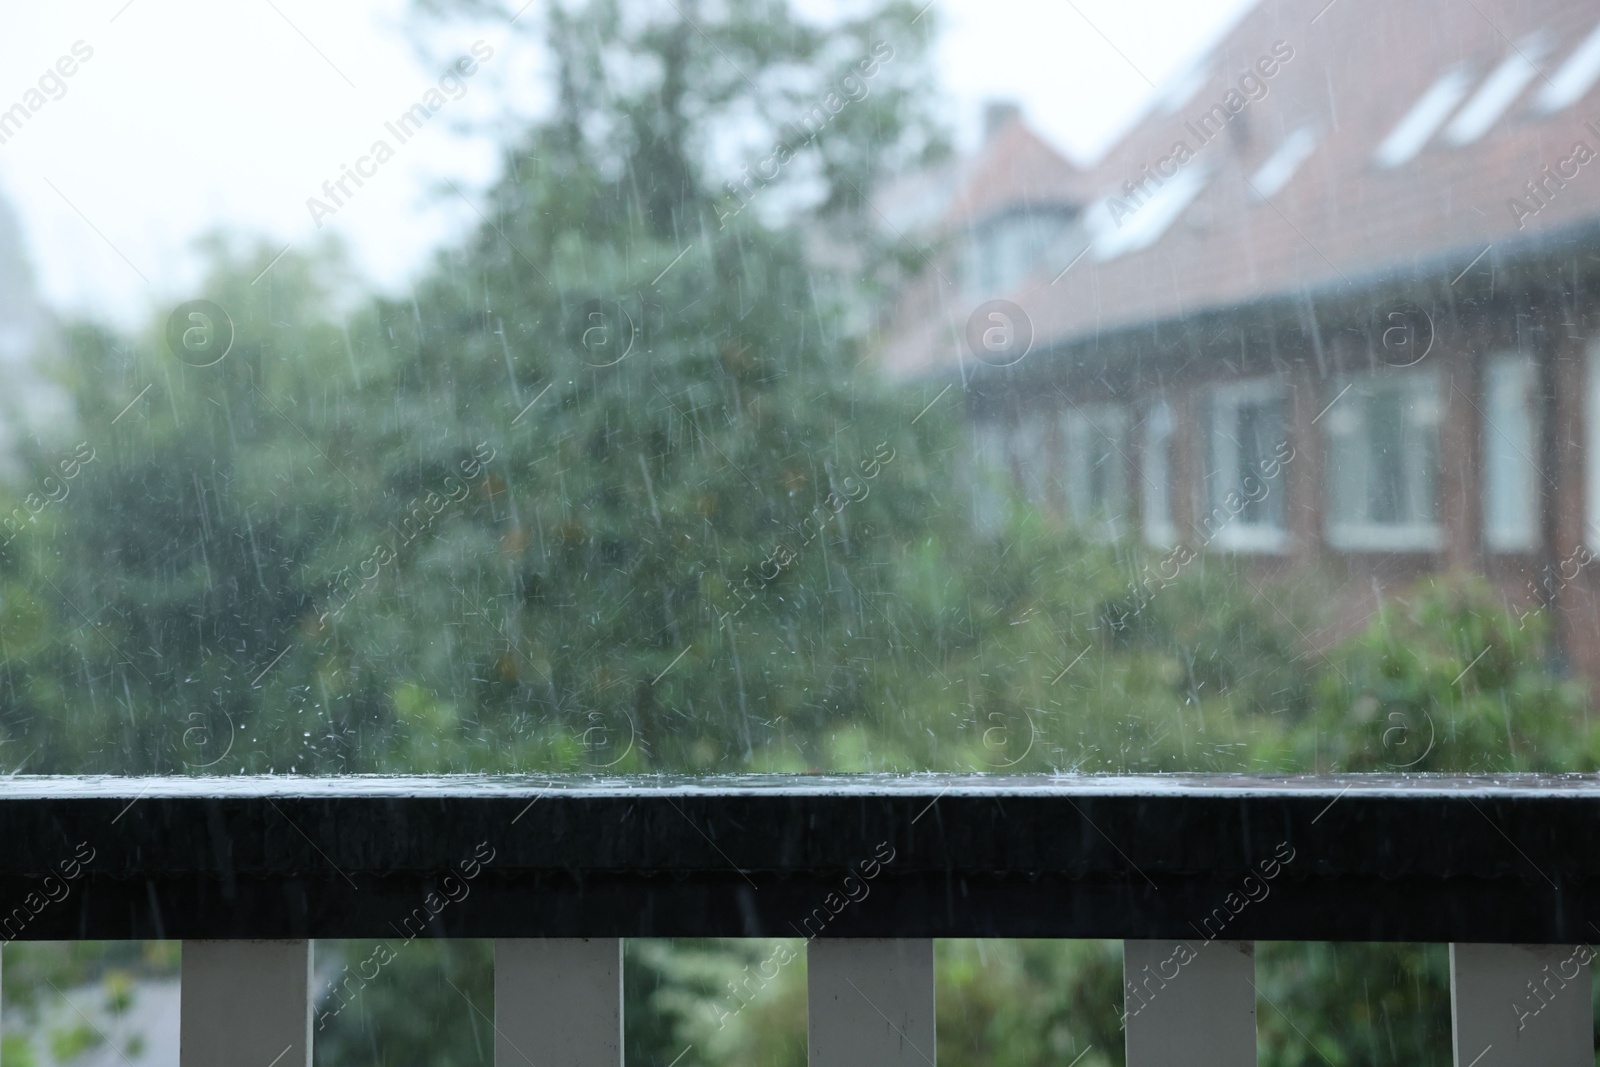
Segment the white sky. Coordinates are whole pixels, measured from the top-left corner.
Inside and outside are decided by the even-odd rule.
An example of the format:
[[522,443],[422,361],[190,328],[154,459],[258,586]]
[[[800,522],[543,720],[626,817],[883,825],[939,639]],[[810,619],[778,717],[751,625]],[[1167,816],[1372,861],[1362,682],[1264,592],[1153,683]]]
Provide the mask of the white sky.
[[[531,4],[518,27],[434,25],[423,54],[403,25],[408,0],[76,0],[71,4],[7,5],[7,33],[0,36],[0,112],[17,102],[80,39],[95,53],[67,82],[65,95],[46,104],[0,150],[0,190],[21,217],[39,287],[55,307],[127,325],[190,297],[199,277],[194,238],[219,228],[281,246],[306,246],[331,233],[346,241],[357,269],[375,287],[395,292],[423,267],[430,251],[478,219],[445,180],[476,198],[495,176],[495,145],[545,106],[540,59],[527,30],[538,31],[542,1]],[[974,141],[983,99],[1006,96],[1022,103],[1030,120],[1070,156],[1084,161],[1104,152],[1146,105],[1153,92],[1136,68],[1159,86],[1177,75],[1254,0],[937,0],[945,22],[938,58],[960,142]],[[496,50],[460,100],[452,101],[318,231],[305,199],[363,154],[390,121],[422,96],[445,66],[480,38]],[[802,0],[804,9],[823,12],[848,0]]]

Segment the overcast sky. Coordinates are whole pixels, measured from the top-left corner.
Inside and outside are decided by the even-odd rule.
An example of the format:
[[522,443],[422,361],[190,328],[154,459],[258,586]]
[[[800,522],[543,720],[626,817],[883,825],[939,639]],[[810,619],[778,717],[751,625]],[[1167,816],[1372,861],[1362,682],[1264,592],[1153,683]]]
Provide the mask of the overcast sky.
[[[399,292],[424,264],[429,251],[476,221],[474,210],[445,183],[475,199],[495,176],[494,143],[544,108],[540,57],[530,41],[542,3],[531,4],[517,29],[501,24],[436,28],[424,49],[405,31],[406,0],[76,0],[72,4],[11,5],[0,49],[0,112],[18,102],[81,41],[74,73],[44,90],[52,98],[0,147],[0,191],[20,216],[40,289],[53,305],[126,325],[190,297],[199,279],[195,237],[220,228],[269,242],[273,248],[305,246],[332,232],[347,242],[357,269],[376,288]],[[949,93],[949,117],[963,143],[974,140],[984,99],[1009,96],[1066,154],[1084,162],[1102,153],[1141,111],[1157,86],[1177,76],[1254,0],[937,0],[945,18],[939,65]],[[422,97],[446,63],[482,40],[494,54],[451,102],[318,231],[305,202],[384,134],[383,125]],[[843,0],[803,0],[802,7],[822,13]]]

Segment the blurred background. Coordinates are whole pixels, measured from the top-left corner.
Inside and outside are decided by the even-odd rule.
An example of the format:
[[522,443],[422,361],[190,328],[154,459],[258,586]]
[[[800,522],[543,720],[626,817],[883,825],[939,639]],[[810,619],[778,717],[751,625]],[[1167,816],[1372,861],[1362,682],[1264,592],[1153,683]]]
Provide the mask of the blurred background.
[[[1600,17],[1582,0],[1140,0],[873,0],[363,0],[327,8],[301,0],[96,0],[13,13],[0,56],[0,664],[0,771],[9,774],[563,773],[597,775],[956,771],[1006,774],[1596,771],[1600,608],[1600,349],[1591,345],[1600,288]],[[1121,955],[1113,942],[941,941],[937,948],[940,1053],[955,1065],[1122,1064]],[[1262,1064],[1445,1064],[1450,1055],[1444,946],[1284,944],[1259,947]],[[801,942],[634,941],[626,945],[627,1059],[639,1067],[804,1063],[805,979]],[[491,1059],[489,944],[396,939],[317,945],[316,1057],[321,1064],[471,1064]],[[3,1066],[177,1063],[177,943],[11,943],[5,947]]]

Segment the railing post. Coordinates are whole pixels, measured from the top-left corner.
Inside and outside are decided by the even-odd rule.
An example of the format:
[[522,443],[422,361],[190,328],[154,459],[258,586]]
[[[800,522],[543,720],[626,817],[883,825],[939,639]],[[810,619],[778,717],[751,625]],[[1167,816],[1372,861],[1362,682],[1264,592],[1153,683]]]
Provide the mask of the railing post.
[[1452,1018],[1454,1062],[1459,1067],[1594,1067],[1594,1049],[1590,961],[1595,953],[1586,946],[1459,944],[1450,945]]
[[933,943],[931,939],[819,939],[808,942],[808,1067],[934,1067],[936,1054]]
[[180,1067],[309,1067],[311,1060],[311,991],[312,949],[309,941],[187,941],[182,944],[180,1007]]
[[497,939],[494,944],[495,1067],[622,1067],[622,976],[621,939],[612,938],[587,939]]
[[1124,1020],[1127,1067],[1249,1067],[1257,1062],[1256,1006],[1253,942],[1196,939],[1181,942],[1128,940],[1124,942]]

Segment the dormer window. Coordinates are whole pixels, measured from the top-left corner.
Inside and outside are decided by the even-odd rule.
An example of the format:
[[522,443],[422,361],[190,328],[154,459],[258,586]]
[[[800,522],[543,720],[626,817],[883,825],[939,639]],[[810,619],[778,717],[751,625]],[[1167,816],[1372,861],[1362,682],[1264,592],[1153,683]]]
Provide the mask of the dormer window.
[[1465,67],[1457,67],[1443,74],[1416,102],[1380,145],[1374,159],[1381,168],[1394,168],[1414,158],[1462,100],[1471,84],[1472,76]]
[[1469,144],[1481,138],[1539,72],[1536,64],[1549,50],[1548,36],[1542,33],[1533,35],[1521,41],[1484,82],[1460,111],[1445,132],[1445,139],[1454,145]]
[[1301,127],[1288,136],[1282,143],[1263,163],[1249,179],[1250,185],[1263,200],[1271,199],[1286,186],[1315,148],[1317,139],[1314,131],[1308,127]]
[[1103,262],[1147,248],[1156,243],[1205,187],[1210,176],[1203,163],[1184,167],[1147,194],[1125,197],[1115,192],[1094,205],[1086,217],[1085,222],[1093,241],[1093,259]]
[[1549,114],[1569,106],[1585,96],[1600,78],[1600,23],[1598,23],[1547,82],[1537,98],[1536,107],[1539,112]]
[[969,244],[966,268],[967,285],[972,297],[986,299],[1014,292],[1029,275],[1039,268],[1048,250],[1064,233],[1077,214],[1066,206],[1010,211],[980,223],[974,228]]

